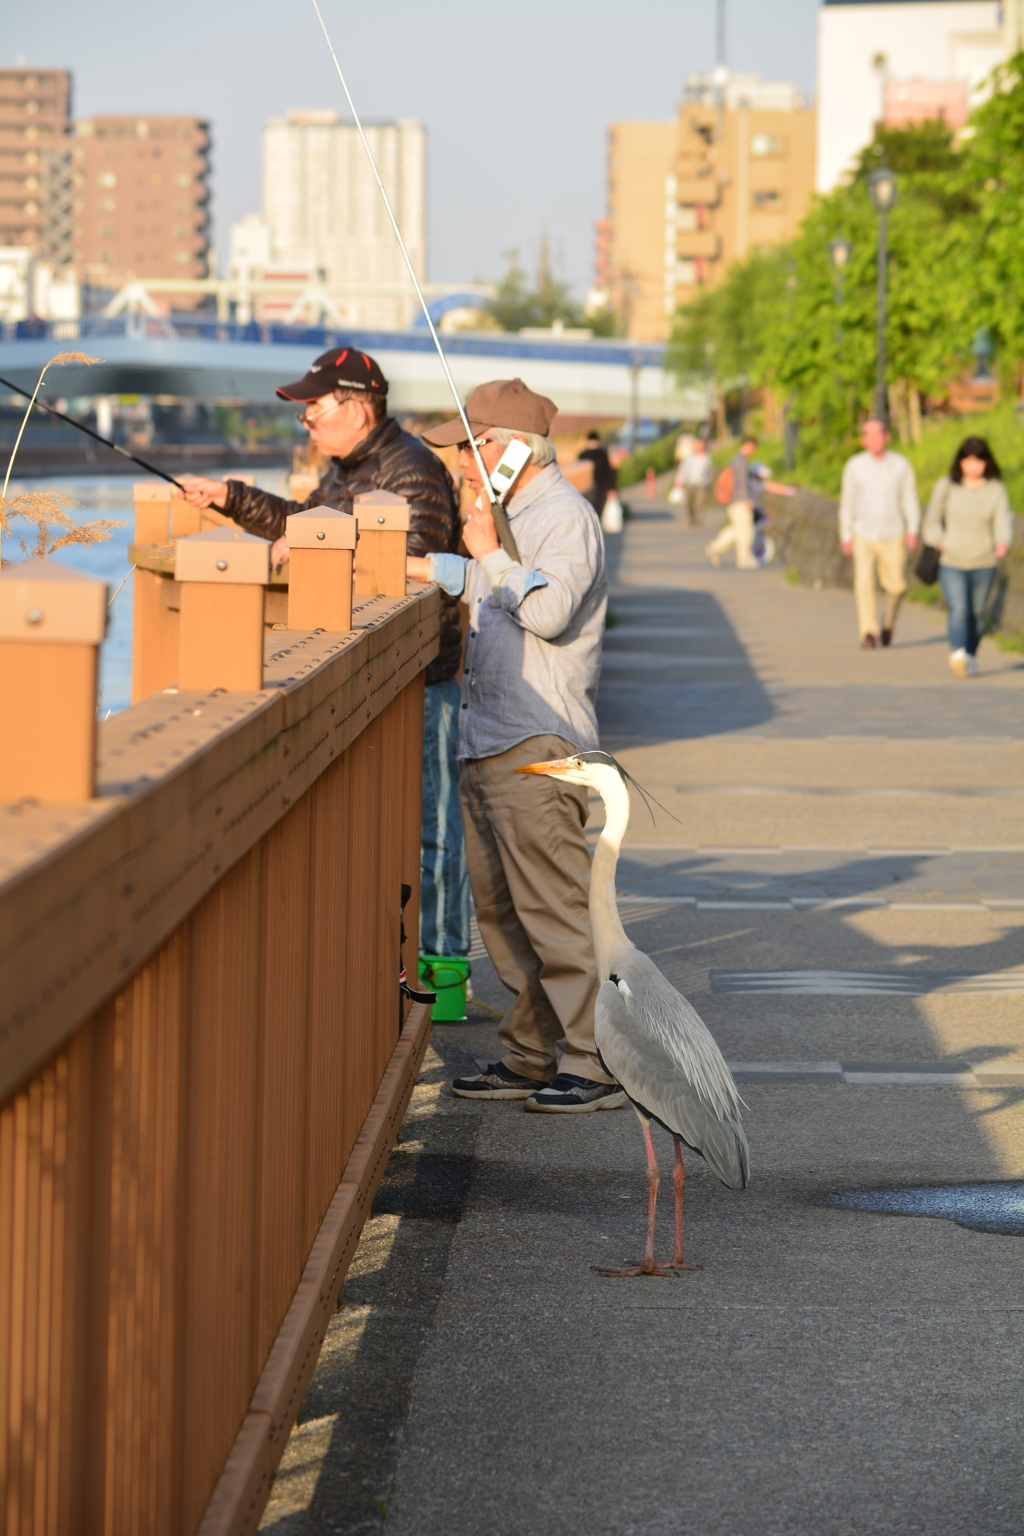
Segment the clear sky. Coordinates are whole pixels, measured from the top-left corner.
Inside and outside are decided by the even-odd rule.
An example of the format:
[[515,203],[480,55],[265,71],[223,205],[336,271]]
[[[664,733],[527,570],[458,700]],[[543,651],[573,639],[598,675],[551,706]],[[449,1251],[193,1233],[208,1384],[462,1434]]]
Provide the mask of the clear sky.
[[[429,275],[436,280],[495,279],[504,269],[503,253],[515,246],[532,269],[542,233],[547,231],[557,273],[584,291],[591,275],[593,221],[604,213],[605,125],[614,120],[670,118],[685,74],[714,64],[714,0],[516,0],[508,6],[438,0],[320,0],[357,108],[366,121],[418,116],[429,133]],[[259,207],[260,133],[265,120],[295,107],[345,106],[309,0],[177,0],[157,5],[150,0],[34,0],[7,12],[0,44],[0,64],[71,68],[74,76],[74,113],[192,113],[211,118],[214,138],[213,204],[216,246],[226,256],[229,222]],[[814,89],[816,0],[728,0],[728,62],[732,69],[795,82],[807,93]]]

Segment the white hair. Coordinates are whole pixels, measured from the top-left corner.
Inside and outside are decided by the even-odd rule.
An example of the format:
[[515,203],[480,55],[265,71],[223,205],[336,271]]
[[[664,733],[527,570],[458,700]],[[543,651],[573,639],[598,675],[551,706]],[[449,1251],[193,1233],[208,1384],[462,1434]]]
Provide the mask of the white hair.
[[514,437],[524,439],[531,450],[531,464],[541,468],[556,461],[556,450],[550,439],[538,433],[516,431],[502,428],[490,428],[487,433],[488,438],[502,446],[506,446]]

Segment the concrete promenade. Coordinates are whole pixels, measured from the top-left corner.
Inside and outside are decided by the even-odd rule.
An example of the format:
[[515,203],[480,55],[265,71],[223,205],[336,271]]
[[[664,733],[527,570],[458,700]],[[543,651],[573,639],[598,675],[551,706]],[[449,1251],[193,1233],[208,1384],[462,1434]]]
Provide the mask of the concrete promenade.
[[[518,1104],[474,1105],[446,1093],[449,1077],[495,1055],[495,1020],[478,1007],[467,1024],[439,1028],[262,1524],[278,1536],[333,1532],[416,1536],[812,1536],[875,1532],[1017,1536],[1024,1524],[1021,1368],[1024,1336],[1024,659],[983,645],[979,677],[959,682],[948,671],[943,627],[934,612],[905,605],[891,651],[858,650],[852,595],[790,588],[781,573],[712,569],[701,554],[712,527],[691,533],[664,503],[634,496],[637,514],[611,546],[613,593],[601,697],[603,742],[664,806],[653,823],[636,797],[618,888],[628,930],[705,1017],[741,1082],[754,1171],[746,1193],[729,1193],[688,1156],[686,1256],[704,1267],[675,1279],[599,1279],[590,1266],[633,1259],[641,1248],[647,1186],[635,1115],[526,1116]],[[500,1011],[505,994],[485,958],[474,959],[477,999]],[[672,1180],[662,1182],[661,1246],[668,1251]]]

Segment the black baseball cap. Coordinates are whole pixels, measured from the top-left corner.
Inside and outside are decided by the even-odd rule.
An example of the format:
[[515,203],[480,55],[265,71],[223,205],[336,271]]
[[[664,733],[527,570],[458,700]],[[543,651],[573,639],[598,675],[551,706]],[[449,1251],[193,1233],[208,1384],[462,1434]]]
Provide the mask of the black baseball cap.
[[283,399],[301,402],[310,402],[329,394],[338,388],[359,389],[386,398],[389,384],[374,359],[356,349],[345,347],[322,353],[310,367],[305,376],[296,382],[277,387],[276,394]]

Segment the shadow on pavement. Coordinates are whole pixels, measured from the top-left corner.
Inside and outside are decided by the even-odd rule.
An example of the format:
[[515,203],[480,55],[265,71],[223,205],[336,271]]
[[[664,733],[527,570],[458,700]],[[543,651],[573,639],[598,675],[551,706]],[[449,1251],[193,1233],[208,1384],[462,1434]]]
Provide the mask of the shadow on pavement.
[[636,744],[707,736],[765,725],[776,713],[775,705],[760,680],[744,646],[718,600],[710,593],[672,588],[615,591],[608,601],[612,622],[605,635],[604,656],[598,699],[599,728],[603,740]]

